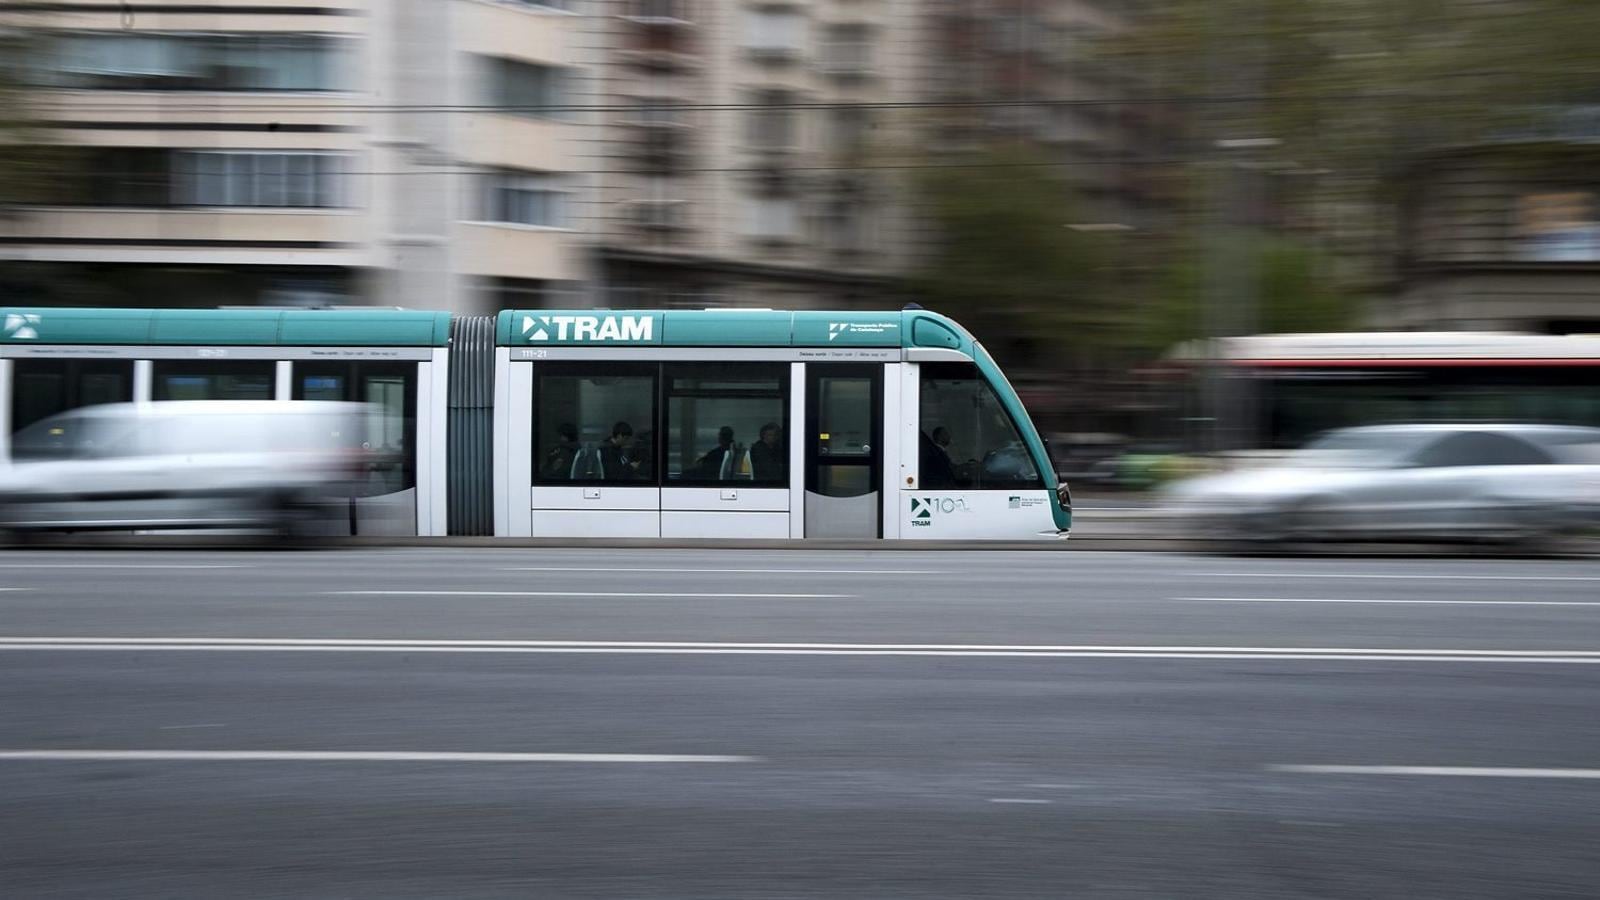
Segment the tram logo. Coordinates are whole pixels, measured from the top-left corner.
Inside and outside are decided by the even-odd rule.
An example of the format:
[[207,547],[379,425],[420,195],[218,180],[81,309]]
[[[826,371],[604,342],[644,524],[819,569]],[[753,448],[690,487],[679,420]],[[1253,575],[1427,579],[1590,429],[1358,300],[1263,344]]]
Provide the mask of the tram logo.
[[964,499],[947,497],[911,497],[911,522],[913,526],[930,526],[933,519],[957,513],[966,513],[972,511]]
[[898,323],[892,322],[861,323],[857,322],[829,322],[828,327],[828,339],[831,343],[843,334],[880,335],[899,329]]
[[6,337],[17,340],[30,340],[38,338],[37,328],[32,327],[40,323],[41,317],[37,314],[20,314],[12,313],[6,315],[3,327]]
[[529,342],[564,341],[591,341],[648,342],[652,340],[654,318],[643,316],[532,315],[523,315],[519,331]]

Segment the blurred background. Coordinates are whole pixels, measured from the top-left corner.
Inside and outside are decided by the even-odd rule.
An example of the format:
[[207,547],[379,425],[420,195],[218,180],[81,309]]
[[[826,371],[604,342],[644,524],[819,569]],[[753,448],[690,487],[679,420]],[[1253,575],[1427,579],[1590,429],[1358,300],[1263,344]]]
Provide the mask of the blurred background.
[[[1081,484],[1144,488],[1240,452],[1297,446],[1323,429],[1376,422],[1477,419],[1600,425],[1594,346],[1573,334],[1600,332],[1600,209],[1595,178],[1600,6],[1581,0],[341,0],[283,6],[217,2],[156,6],[74,2],[6,5],[0,19],[0,304],[19,306],[397,306],[477,314],[512,307],[659,307],[892,308],[913,300],[963,320],[1009,371],[1067,475]],[[1251,342],[1260,333],[1417,332],[1416,338]],[[1551,337],[1530,343],[1430,332],[1507,332]]]

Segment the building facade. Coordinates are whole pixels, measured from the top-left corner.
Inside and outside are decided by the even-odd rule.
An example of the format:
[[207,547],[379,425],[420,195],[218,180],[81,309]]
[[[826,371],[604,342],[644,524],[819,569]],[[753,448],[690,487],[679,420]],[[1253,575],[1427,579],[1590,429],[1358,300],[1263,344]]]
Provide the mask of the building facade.
[[1432,154],[1417,163],[1407,181],[1412,191],[1403,220],[1398,288],[1392,301],[1373,313],[1379,327],[1409,330],[1523,331],[1549,334],[1600,333],[1600,181],[1593,174],[1600,157],[1588,143],[1573,140],[1480,145]]
[[1133,218],[1120,169],[1102,163],[1124,151],[1124,124],[1098,105],[1007,105],[997,101],[1099,95],[1111,88],[1071,61],[1079,43],[1117,21],[1090,0],[1013,0],[1008,4],[891,0],[227,0],[154,5],[68,0],[0,10],[0,26],[19,27],[37,39],[28,75],[33,114],[59,152],[61,174],[19,214],[0,219],[0,291],[12,303],[112,306],[378,304],[468,312],[548,306],[765,306],[797,308],[883,304],[922,246],[909,176],[952,137],[950,109],[982,112],[962,121],[991,136],[1015,133],[1054,148],[1084,184],[1112,198],[1093,217],[1116,223]]

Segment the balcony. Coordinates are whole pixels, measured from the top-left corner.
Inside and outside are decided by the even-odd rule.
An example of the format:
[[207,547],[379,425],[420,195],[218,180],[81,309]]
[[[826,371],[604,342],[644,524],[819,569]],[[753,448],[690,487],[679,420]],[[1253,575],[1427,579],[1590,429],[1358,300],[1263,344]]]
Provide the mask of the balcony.
[[70,261],[347,266],[370,264],[365,243],[366,216],[355,210],[270,209],[42,207],[0,224],[0,236],[8,246],[0,252],[4,258],[49,261]]
[[490,223],[468,222],[455,225],[455,263],[462,274],[508,278],[550,280],[571,280],[579,277],[573,265],[572,234],[563,230]]

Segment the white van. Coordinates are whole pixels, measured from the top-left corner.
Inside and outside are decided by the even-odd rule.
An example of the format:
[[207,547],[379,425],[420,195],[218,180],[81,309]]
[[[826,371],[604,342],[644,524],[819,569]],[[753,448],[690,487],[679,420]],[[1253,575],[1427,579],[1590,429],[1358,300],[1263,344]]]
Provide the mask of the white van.
[[314,401],[177,401],[81,407],[34,423],[11,437],[11,462],[0,470],[0,527],[13,530],[268,528],[292,533],[321,516],[337,516],[372,461],[362,445],[367,407],[358,403]]

